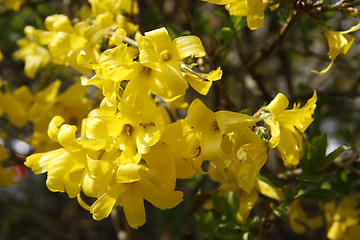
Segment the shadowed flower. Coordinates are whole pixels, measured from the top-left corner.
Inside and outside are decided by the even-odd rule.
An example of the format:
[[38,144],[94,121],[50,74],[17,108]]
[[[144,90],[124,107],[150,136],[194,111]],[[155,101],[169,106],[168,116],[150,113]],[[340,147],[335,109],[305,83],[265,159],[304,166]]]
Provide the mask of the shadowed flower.
[[270,127],[271,133],[271,138],[269,144],[270,148],[277,148],[284,162],[285,166],[296,166],[300,160],[302,152],[302,139],[299,132],[303,133],[308,127],[313,120],[312,116],[316,107],[317,96],[315,90],[312,98],[310,98],[304,106],[300,108],[300,104],[295,104],[292,110],[286,110],[289,103],[288,99],[283,94],[279,94],[266,106],[266,110],[270,111],[271,114],[265,118],[265,123]]

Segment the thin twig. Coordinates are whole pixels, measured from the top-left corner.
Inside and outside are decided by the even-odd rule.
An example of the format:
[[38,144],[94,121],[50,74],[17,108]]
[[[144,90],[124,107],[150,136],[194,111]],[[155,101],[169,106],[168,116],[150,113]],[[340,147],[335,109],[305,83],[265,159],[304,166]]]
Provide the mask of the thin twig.
[[[224,86],[223,82],[219,81],[216,81],[216,86],[217,86],[220,93],[221,99],[221,107],[222,109],[233,110],[235,105],[231,102],[230,98],[225,86]],[[196,24],[190,13],[185,5],[182,0],[176,0],[176,1],[186,17],[189,23],[193,33],[201,39],[201,36]],[[210,48],[204,45],[205,51],[207,53],[209,57],[205,59],[207,59],[210,65],[211,69],[215,69],[216,68],[216,64],[215,63],[218,56],[215,56],[215,54],[210,54],[215,52],[211,51],[208,51],[209,49]]]
[[192,31],[195,35],[200,37],[200,33],[195,22],[190,13],[185,5],[182,0],[176,0],[176,1],[184,14],[188,21],[192,30]]
[[190,72],[191,73],[195,75],[201,79],[203,80],[201,81],[210,82],[208,79],[198,73],[192,69],[188,67],[183,63],[181,63],[181,68],[185,70]]
[[290,29],[298,15],[298,11],[294,10],[292,12],[280,30],[277,36],[270,43],[266,43],[262,46],[259,49],[250,60],[245,63],[246,68],[248,69],[252,69],[254,65],[255,65],[263,59],[272,52],[279,43]]
[[320,7],[319,6],[316,10],[317,13],[322,13],[328,11],[340,10],[352,7],[359,6],[360,4],[360,0],[357,0],[349,2],[340,1],[332,5],[324,5]]

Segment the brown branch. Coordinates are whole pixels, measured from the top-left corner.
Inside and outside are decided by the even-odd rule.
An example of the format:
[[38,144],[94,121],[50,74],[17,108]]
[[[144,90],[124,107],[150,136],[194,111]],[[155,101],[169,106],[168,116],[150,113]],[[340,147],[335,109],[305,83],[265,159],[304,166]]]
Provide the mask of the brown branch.
[[270,43],[266,43],[258,49],[258,51],[254,54],[252,58],[246,62],[245,61],[245,66],[247,69],[251,69],[259,62],[267,56],[273,51],[283,38],[290,29],[298,15],[299,15],[298,11],[294,10],[292,12],[280,30],[278,34]]
[[197,36],[200,37],[200,33],[195,22],[190,13],[185,5],[182,0],[176,0],[177,3],[181,9],[187,19],[189,23],[193,33]]
[[318,13],[322,13],[328,11],[341,10],[352,7],[359,6],[360,4],[360,0],[350,1],[352,2],[346,2],[342,0],[332,5],[324,5],[320,7],[316,8],[315,12],[316,11]]

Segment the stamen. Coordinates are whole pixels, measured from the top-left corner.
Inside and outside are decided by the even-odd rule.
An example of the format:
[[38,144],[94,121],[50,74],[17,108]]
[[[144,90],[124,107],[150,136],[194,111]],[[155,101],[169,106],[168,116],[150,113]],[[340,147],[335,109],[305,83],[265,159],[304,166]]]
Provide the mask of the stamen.
[[181,68],[188,71],[193,74],[200,78],[201,79],[206,82],[210,82],[210,80],[209,80],[203,76],[198,73],[187,66],[185,64],[181,63]]

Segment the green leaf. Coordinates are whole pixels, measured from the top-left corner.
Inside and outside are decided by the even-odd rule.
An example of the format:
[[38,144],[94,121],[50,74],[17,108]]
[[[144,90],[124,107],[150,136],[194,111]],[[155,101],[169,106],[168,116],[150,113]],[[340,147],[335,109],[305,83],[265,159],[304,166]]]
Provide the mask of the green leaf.
[[309,158],[308,156],[309,162],[309,167],[308,171],[310,172],[304,172],[306,173],[310,173],[314,172],[320,162],[324,159],[326,155],[327,141],[327,133],[325,132],[320,136],[316,137],[312,142],[309,153]]
[[332,199],[337,197],[339,195],[334,190],[330,189],[314,189],[306,191],[297,197],[298,198],[303,198],[315,201],[324,201]]
[[221,11],[215,10],[214,13],[220,17],[223,21],[226,26],[231,26],[232,24],[229,18],[229,15]]
[[226,197],[223,195],[219,195],[213,194],[212,196],[212,200],[214,208],[217,212],[223,215],[227,216],[231,216],[232,214],[231,208],[228,203]]
[[236,195],[233,191],[230,191],[227,196],[227,200],[230,207],[233,213],[235,213],[234,217],[235,216],[236,216],[239,209],[239,201]]
[[302,146],[303,156],[300,162],[301,168],[302,168],[304,173],[308,173],[309,171],[310,166],[309,161],[308,147],[307,142],[304,136],[302,136]]
[[283,188],[282,190],[284,194],[285,198],[284,204],[288,205],[289,204],[294,201],[294,191],[288,188]]
[[314,168],[314,171],[319,171],[323,169],[329,165],[338,157],[345,151],[351,148],[349,146],[344,145],[339,147],[333,151],[328,155],[320,161],[318,162]]
[[230,19],[232,23],[232,29],[236,32],[240,31],[246,24],[245,18],[241,16],[230,16]]
[[274,187],[281,188],[283,188],[283,184],[276,178],[273,176],[266,174],[260,174],[257,178],[257,179],[266,183]]
[[224,45],[226,45],[233,39],[234,35],[234,33],[232,29],[228,27],[223,27],[220,32],[221,35],[224,41]]
[[216,229],[214,216],[213,216],[212,212],[208,211],[201,215],[196,215],[196,217],[197,223],[200,228],[205,236],[209,239],[212,239],[212,235],[213,237],[216,233]]
[[299,177],[296,179],[303,181],[310,182],[314,182],[318,183],[324,178],[320,176],[307,175],[303,175]]

